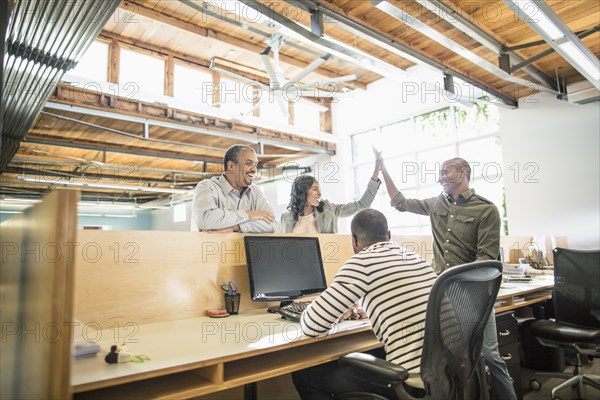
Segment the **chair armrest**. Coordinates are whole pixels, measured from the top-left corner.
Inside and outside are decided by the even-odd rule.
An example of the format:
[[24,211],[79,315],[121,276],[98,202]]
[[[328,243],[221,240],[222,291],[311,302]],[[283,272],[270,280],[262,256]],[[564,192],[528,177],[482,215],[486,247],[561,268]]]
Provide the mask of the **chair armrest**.
[[342,357],[338,360],[341,366],[350,366],[361,369],[364,371],[381,378],[384,380],[392,382],[406,381],[408,379],[409,375],[408,371],[401,366],[368,354],[360,353],[351,353]]

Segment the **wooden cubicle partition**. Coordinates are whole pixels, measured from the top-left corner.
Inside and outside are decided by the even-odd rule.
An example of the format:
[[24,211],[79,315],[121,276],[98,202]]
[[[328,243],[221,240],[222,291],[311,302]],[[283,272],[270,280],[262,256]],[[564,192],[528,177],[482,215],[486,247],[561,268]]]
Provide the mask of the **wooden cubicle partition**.
[[[214,234],[195,232],[80,230],[78,234],[79,243],[76,258],[75,318],[81,321],[86,329],[113,329],[129,327],[133,333],[135,325],[188,318],[206,315],[207,310],[224,307],[223,292],[220,288],[221,284],[233,279],[237,282],[242,295],[240,311],[264,308],[271,304],[251,302],[250,292],[242,234]],[[328,283],[343,264],[353,253],[350,234],[319,234],[319,239]],[[391,238],[403,246],[416,252],[430,262],[433,256],[432,238],[428,235],[416,236],[395,236]],[[503,249],[507,255],[511,248],[522,247],[529,243],[531,237],[503,237]]]
[[[253,303],[251,299],[243,240],[244,234],[212,234],[197,232],[138,231],[133,232],[82,230],[79,234],[80,250],[77,254],[77,265],[75,307],[75,317],[89,327],[102,328],[121,328],[129,324],[140,324],[204,316],[209,309],[224,308],[224,297],[220,285],[231,280],[237,281],[241,295],[240,311],[263,308],[273,304]],[[329,281],[347,258],[353,254],[349,235],[319,235],[326,275]]]
[[[115,231],[81,230],[78,235],[79,241],[77,260],[75,317],[91,328],[121,328],[129,324],[139,324],[203,316],[208,309],[223,308],[223,293],[220,289],[221,284],[233,279],[237,282],[242,295],[240,311],[267,307],[266,303],[253,303],[251,299],[242,234],[212,234],[197,232],[134,231]],[[353,253],[350,235],[333,235],[323,234],[319,236],[327,280],[331,281],[334,274]],[[431,237],[414,237],[394,238],[419,253],[431,248]]]
[[2,264],[0,275],[2,336],[1,347],[1,399],[21,398],[26,399],[70,399],[70,352],[73,299],[74,268],[77,227],[77,204],[80,192],[68,190],[57,190],[46,197],[43,202],[7,220],[0,225],[1,234]]

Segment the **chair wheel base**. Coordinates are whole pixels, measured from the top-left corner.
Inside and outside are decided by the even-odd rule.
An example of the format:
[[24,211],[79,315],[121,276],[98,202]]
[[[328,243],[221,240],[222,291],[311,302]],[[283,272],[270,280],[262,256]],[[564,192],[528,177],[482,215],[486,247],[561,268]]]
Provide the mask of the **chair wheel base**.
[[[529,388],[534,391],[540,391],[541,389],[541,384],[538,380],[534,379],[530,379],[529,382]],[[561,400],[559,399],[552,399],[555,400]]]

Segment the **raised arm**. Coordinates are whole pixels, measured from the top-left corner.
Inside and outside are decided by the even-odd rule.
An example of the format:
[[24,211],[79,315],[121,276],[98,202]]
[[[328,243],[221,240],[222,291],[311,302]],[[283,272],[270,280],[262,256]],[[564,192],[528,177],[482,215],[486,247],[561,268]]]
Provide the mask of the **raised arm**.
[[363,209],[370,207],[374,200],[381,182],[379,179],[379,174],[382,168],[382,158],[376,158],[373,174],[368,183],[367,188],[359,200],[344,204],[334,204],[336,214],[340,217],[348,217]]
[[387,191],[391,201],[391,206],[402,212],[406,211],[423,215],[429,215],[432,204],[432,202],[428,200],[406,199],[403,194],[399,191],[385,166],[383,158],[380,153],[378,156],[378,162],[381,164],[382,172]]

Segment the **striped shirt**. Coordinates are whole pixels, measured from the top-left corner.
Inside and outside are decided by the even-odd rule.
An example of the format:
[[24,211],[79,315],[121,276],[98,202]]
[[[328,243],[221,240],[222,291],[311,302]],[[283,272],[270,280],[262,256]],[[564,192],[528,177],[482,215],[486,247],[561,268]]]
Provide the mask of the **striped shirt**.
[[311,337],[326,335],[338,318],[358,301],[370,319],[373,332],[384,347],[388,361],[401,365],[412,375],[420,373],[420,360],[423,344],[426,309],[430,291],[436,278],[434,271],[420,256],[401,247],[396,242],[380,242],[367,247],[349,259],[336,274],[330,286],[316,300],[311,303],[302,316],[301,325],[304,334]]

